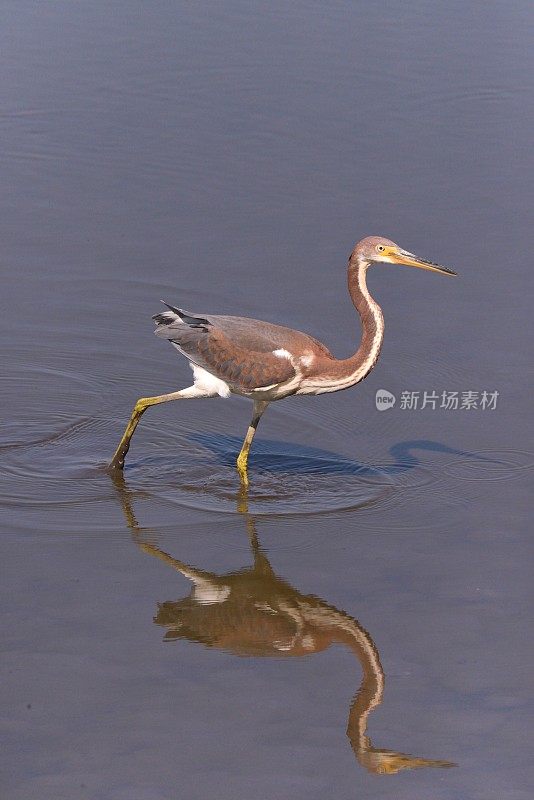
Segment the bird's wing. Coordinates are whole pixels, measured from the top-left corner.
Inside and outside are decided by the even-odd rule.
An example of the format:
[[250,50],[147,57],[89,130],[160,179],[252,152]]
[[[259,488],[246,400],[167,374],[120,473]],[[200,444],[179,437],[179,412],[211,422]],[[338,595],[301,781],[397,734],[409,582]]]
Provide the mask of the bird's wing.
[[235,344],[257,352],[271,352],[277,349],[284,349],[292,353],[296,349],[299,353],[310,349],[313,353],[331,356],[330,351],[320,342],[308,334],[282,326],[258,320],[240,317],[214,315],[206,318],[215,326],[224,332]]
[[198,316],[170,306],[170,311],[155,315],[156,335],[170,341],[194,363],[210,372],[220,379],[245,391],[282,384],[295,376],[295,370],[289,358],[274,354],[274,350],[287,350],[289,354],[295,345],[315,351],[320,347],[327,352],[325,348],[305,334],[268,323],[244,318],[216,316]]

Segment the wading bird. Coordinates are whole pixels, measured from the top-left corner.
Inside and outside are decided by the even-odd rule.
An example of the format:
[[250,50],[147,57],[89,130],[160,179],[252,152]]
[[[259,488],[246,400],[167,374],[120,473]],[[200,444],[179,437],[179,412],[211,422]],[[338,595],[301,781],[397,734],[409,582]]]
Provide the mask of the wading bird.
[[195,315],[164,303],[169,310],[155,315],[156,335],[167,340],[190,361],[194,379],[193,386],[167,394],[139,399],[110,465],[114,469],[122,469],[132,436],[142,415],[148,407],[173,400],[208,397],[227,397],[233,393],[253,400],[253,416],[237,460],[237,467],[243,484],[248,484],[247,466],[250,447],[260,419],[270,402],[294,395],[312,395],[334,392],[351,387],[364,379],[374,367],[379,356],[384,334],[383,313],[366,288],[367,269],[374,263],[391,263],[405,265],[450,275],[456,275],[452,270],[418,257],[385,238],[372,236],[360,241],[351,253],[348,264],[348,287],[351,298],[361,320],[363,334],[359,348],[353,356],[345,359],[336,359],[324,344],[307,334],[282,326],[247,318],[213,315]]

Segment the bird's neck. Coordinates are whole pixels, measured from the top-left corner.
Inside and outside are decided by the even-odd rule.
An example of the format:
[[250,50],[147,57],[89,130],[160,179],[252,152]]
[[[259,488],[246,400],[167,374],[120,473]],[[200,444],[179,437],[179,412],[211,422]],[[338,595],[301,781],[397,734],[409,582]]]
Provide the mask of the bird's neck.
[[360,686],[351,704],[347,728],[347,734],[356,755],[362,754],[368,746],[368,741],[366,735],[367,723],[369,715],[382,701],[384,689],[384,675],[376,647],[370,635],[354,620],[345,618],[343,627],[339,626],[333,638],[337,641],[349,647],[360,662],[362,673],[362,678]]
[[348,388],[364,379],[374,367],[379,356],[383,339],[384,327],[383,315],[379,306],[370,295],[366,285],[366,273],[369,263],[351,255],[348,267],[348,287],[351,298],[360,316],[362,327],[361,343],[354,355],[346,359],[336,359],[332,357],[322,359],[316,374],[312,374],[306,381],[305,387],[301,387],[300,393],[308,393],[319,394],[337,391]]
[[349,648],[360,663],[362,674],[360,686],[351,704],[347,729],[347,734],[354,752],[359,757],[363,754],[368,746],[366,731],[369,714],[381,703],[384,690],[384,675],[377,649],[370,635],[357,621],[341,611],[320,601],[310,602],[311,598],[302,598],[300,610],[308,631],[313,630],[313,635],[317,640],[320,632],[325,634],[330,644],[341,644]]
[[343,388],[354,385],[364,379],[374,367],[378,359],[383,341],[384,329],[384,321],[381,309],[371,296],[366,286],[366,273],[370,263],[351,256],[348,266],[348,289],[354,305],[360,317],[362,328],[362,336],[360,345],[354,355],[346,359],[337,360],[338,380],[344,384],[338,388]]

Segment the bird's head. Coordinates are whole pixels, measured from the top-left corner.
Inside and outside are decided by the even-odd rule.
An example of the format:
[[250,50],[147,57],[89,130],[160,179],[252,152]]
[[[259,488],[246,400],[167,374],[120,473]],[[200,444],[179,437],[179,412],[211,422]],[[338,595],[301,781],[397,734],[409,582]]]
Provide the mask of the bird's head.
[[351,263],[368,265],[379,262],[406,265],[453,276],[457,274],[453,270],[417,256],[410,252],[404,250],[391,240],[377,236],[370,236],[361,240],[354,249],[351,255]]
[[376,774],[395,774],[404,770],[426,768],[449,768],[457,766],[455,763],[443,760],[433,760],[415,757],[410,755],[398,752],[370,747],[357,753],[358,761],[370,772]]

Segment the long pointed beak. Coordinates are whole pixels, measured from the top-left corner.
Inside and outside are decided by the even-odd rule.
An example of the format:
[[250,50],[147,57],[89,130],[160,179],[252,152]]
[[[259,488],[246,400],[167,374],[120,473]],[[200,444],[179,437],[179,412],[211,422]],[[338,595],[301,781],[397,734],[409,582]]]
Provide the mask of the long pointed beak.
[[403,265],[411,266],[448,275],[455,276],[458,274],[449,268],[448,268],[427,260],[420,258],[413,254],[403,250],[394,250],[392,248],[388,255],[391,262]]

